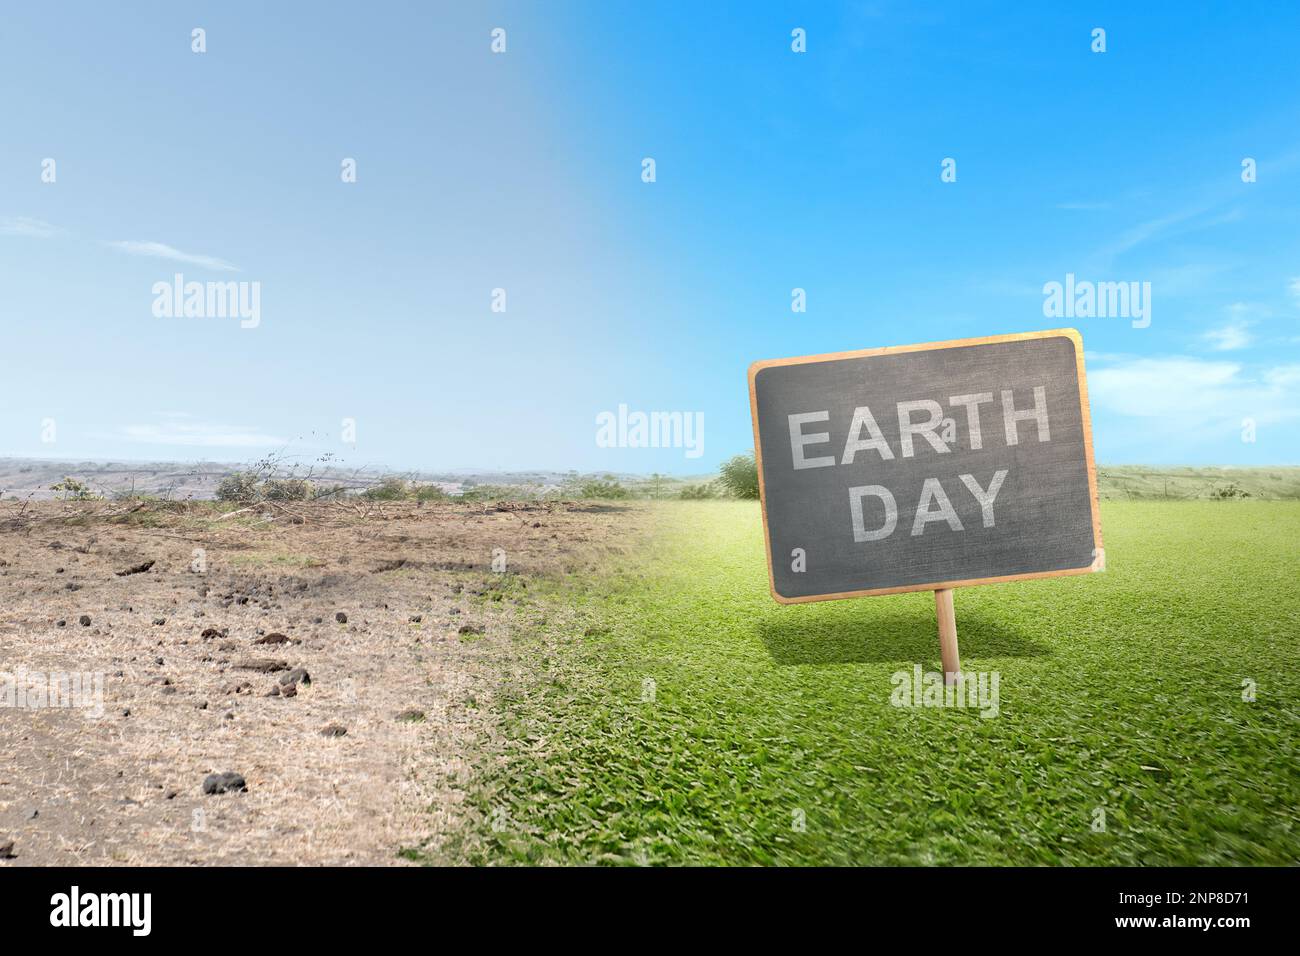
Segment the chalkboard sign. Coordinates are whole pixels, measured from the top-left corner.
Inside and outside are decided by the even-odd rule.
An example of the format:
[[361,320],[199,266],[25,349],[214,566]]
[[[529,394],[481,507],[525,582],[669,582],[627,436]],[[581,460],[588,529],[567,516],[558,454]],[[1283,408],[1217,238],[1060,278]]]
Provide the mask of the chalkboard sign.
[[1081,335],[1068,329],[764,361],[750,366],[749,383],[772,596],[779,602],[790,603],[963,586],[1102,570],[1103,554]]

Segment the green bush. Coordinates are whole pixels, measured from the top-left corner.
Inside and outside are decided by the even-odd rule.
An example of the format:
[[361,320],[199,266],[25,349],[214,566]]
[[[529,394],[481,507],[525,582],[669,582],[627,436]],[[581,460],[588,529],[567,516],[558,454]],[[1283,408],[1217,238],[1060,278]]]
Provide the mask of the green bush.
[[753,452],[734,456],[722,465],[720,475],[717,481],[729,496],[742,499],[759,499],[759,482],[756,461]]
[[312,486],[307,480],[295,478],[268,479],[262,483],[259,490],[264,499],[272,501],[304,501],[312,498]]
[[430,484],[415,486],[413,490],[413,495],[416,500],[421,502],[440,501],[448,500],[450,496],[439,486]]
[[711,481],[684,488],[679,494],[679,498],[685,500],[706,500],[718,498],[718,491],[715,482]]
[[530,500],[536,497],[535,493],[528,487],[503,485],[483,484],[484,485],[467,485],[457,499],[464,502],[492,502],[506,500]]
[[233,472],[222,479],[216,488],[215,495],[218,501],[248,504],[257,501],[259,497],[257,476],[250,472]]
[[97,499],[99,496],[94,493],[89,486],[73,478],[65,476],[61,481],[50,486],[50,490],[62,493],[63,500],[76,500],[80,501]]
[[591,479],[581,483],[578,487],[578,496],[582,498],[601,499],[625,499],[630,497],[630,492],[609,474],[602,479]]
[[1217,500],[1224,500],[1243,499],[1251,497],[1250,493],[1239,487],[1234,481],[1225,487],[1214,487],[1209,494],[1209,498]]
[[405,499],[408,495],[408,485],[405,480],[394,477],[384,479],[381,483],[366,490],[361,496],[372,501],[396,501]]

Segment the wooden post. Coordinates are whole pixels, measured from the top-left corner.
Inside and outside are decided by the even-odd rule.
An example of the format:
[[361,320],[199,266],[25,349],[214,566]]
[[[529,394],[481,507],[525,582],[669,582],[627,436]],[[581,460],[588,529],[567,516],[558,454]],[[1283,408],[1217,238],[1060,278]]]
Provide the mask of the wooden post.
[[935,589],[935,596],[942,664],[946,685],[955,685],[960,669],[959,655],[952,589]]

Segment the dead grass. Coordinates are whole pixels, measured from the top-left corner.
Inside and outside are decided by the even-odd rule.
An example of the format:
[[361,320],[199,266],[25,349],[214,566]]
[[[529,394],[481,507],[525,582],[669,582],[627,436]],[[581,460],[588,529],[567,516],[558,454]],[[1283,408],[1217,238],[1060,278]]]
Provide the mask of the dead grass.
[[[551,582],[597,569],[611,552],[626,552],[649,527],[649,511],[636,506],[594,511],[581,504],[298,505],[244,511],[202,502],[139,508],[129,504],[43,502],[0,506],[0,670],[103,674],[103,714],[72,708],[0,709],[0,837],[16,839],[14,864],[384,864],[401,862],[403,849],[421,847],[425,859],[456,861],[444,852],[466,828],[463,794],[482,752],[495,752],[494,697],[525,678],[510,645],[564,610],[538,595]],[[293,697],[269,696],[282,674],[237,670],[237,663],[256,656],[307,668],[312,680]],[[229,770],[246,777],[247,793],[204,796],[199,788],[206,774]],[[508,570],[496,574],[490,567],[494,549],[504,549]],[[258,636],[279,632],[290,642],[258,646]],[[145,573],[116,574],[147,559],[156,563]],[[347,728],[341,738],[321,735],[331,723]],[[484,632],[461,635],[466,623]],[[226,635],[201,637],[210,627]]]

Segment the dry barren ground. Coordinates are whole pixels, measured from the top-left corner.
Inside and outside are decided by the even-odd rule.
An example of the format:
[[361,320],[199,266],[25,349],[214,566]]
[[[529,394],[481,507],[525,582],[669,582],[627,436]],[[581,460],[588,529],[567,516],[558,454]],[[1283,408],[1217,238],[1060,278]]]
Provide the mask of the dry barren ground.
[[[566,613],[562,603],[538,598],[547,581],[593,570],[612,553],[628,551],[648,523],[648,513],[633,506],[569,503],[296,505],[229,513],[209,504],[152,505],[44,502],[0,506],[0,858],[0,865],[165,864],[385,864],[401,862],[403,848],[421,845],[430,858],[457,861],[448,848],[468,820],[461,799],[478,755],[494,736],[491,701],[520,662],[508,652],[513,633],[553,625]],[[242,776],[247,790],[205,794],[205,779],[228,772]],[[68,696],[77,674],[88,675],[70,706],[51,706],[50,687]],[[497,548],[504,552],[505,574],[491,568]]]

